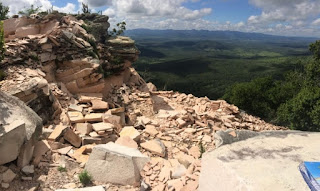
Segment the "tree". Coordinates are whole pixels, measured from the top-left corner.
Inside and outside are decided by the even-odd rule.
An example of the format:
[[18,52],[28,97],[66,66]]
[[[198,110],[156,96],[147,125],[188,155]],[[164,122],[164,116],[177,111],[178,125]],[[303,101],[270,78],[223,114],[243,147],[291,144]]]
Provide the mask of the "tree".
[[88,9],[88,4],[82,3],[82,11],[84,14],[88,13],[89,14],[91,12],[89,8]]
[[8,6],[4,6],[0,1],[0,20],[4,20],[8,18],[8,16],[7,16],[9,12],[9,7]]
[[41,7],[41,6],[36,7],[33,5],[31,5],[30,8],[26,8],[24,9],[26,10],[20,11],[17,13],[23,16],[29,16],[33,14],[36,14],[40,11]]
[[126,22],[124,21],[122,22],[120,22],[116,24],[117,28],[118,29],[114,28],[113,29],[113,30],[109,32],[109,35],[113,36],[117,36],[123,34],[126,29]]

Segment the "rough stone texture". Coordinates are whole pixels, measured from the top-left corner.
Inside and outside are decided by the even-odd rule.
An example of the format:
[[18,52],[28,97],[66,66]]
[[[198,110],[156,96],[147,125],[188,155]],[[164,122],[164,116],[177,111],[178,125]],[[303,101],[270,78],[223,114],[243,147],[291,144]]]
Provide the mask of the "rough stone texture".
[[166,153],[165,147],[163,143],[159,139],[155,139],[155,140],[148,141],[140,144],[141,147],[149,151],[162,157],[165,157]]
[[[258,191],[267,190],[310,190],[301,175],[298,169],[298,165],[303,161],[318,161],[320,157],[320,152],[318,147],[320,144],[320,133],[316,133],[292,131],[287,131],[281,132],[277,131],[271,132],[263,132],[252,138],[246,139],[252,133],[244,131],[243,134],[245,140],[222,146],[214,151],[204,154],[202,161],[202,169],[200,177],[200,182],[199,191],[205,191],[222,190],[226,191],[243,190],[254,190]],[[248,135],[244,136],[247,133]]]
[[15,160],[19,154],[20,149],[23,144],[25,140],[26,133],[25,124],[23,121],[20,120],[13,122],[10,124],[2,126],[0,126],[0,153],[5,153],[0,156],[0,165],[4,164],[11,161]]
[[104,145],[98,145],[94,147],[85,168],[92,176],[94,180],[99,182],[106,183],[112,183],[124,185],[140,185],[140,172],[144,166],[149,160],[149,158],[141,153],[139,150],[123,146],[113,143],[109,143]]
[[79,188],[71,189],[60,189],[54,191],[105,191],[104,187],[102,186],[94,186],[92,187]]
[[[34,145],[41,134],[42,130],[42,121],[40,117],[31,109],[25,105],[25,103],[16,98],[5,93],[0,91],[0,136],[1,134],[0,141],[0,147],[7,149],[14,145],[16,146],[21,145],[22,140],[26,140],[30,141],[29,144]],[[9,128],[14,128],[9,126],[17,122],[17,120],[23,121],[25,125],[25,131],[21,128],[17,128],[13,131],[6,129]],[[0,155],[0,164],[5,164],[2,162],[11,162],[7,159],[3,160],[2,156],[3,157],[7,158],[7,155]],[[3,142],[7,135],[12,136],[9,142]],[[13,149],[19,152],[20,148],[16,147]],[[17,142],[11,146],[11,141],[15,141]],[[18,155],[14,157],[12,156],[10,157],[13,161]],[[18,131],[15,137],[12,133]],[[33,149],[27,151],[31,151],[31,157],[32,155]],[[21,126],[19,125],[15,124],[14,126]],[[7,131],[11,133],[7,134]]]

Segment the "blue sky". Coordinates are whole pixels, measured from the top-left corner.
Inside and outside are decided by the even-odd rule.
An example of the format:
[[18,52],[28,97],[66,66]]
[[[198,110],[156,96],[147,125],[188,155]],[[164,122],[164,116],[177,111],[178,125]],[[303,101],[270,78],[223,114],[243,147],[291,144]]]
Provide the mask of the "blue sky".
[[258,32],[270,34],[292,36],[311,36],[320,37],[320,0],[0,0],[6,5],[10,7],[11,14],[15,14],[20,10],[33,4],[39,6],[44,10],[48,9],[54,6],[54,9],[64,12],[76,13],[81,10],[81,3],[83,2],[89,5],[93,12],[101,11],[110,17],[110,23],[113,24],[125,20],[129,29],[140,28],[163,29],[196,29],[219,30],[231,30],[247,32]]

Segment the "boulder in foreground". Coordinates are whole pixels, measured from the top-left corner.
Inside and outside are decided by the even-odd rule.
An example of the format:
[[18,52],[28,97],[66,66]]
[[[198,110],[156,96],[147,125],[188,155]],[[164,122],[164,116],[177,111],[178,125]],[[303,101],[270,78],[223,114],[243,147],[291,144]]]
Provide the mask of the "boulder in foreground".
[[320,152],[319,148],[320,142],[320,133],[290,131],[280,132],[275,130],[270,132],[263,132],[254,137],[241,141],[225,145],[211,152],[204,154],[202,161],[202,170],[200,176],[199,191],[207,191],[222,190],[226,191],[243,190],[254,190],[258,191],[267,190],[297,190],[304,191],[309,189],[298,169],[299,164],[303,161],[318,161],[320,158]]
[[111,142],[107,144],[98,145],[94,147],[85,168],[92,177],[96,181],[103,183],[112,183],[124,185],[140,185],[140,172],[144,166],[150,159],[144,155],[137,149],[127,147]]

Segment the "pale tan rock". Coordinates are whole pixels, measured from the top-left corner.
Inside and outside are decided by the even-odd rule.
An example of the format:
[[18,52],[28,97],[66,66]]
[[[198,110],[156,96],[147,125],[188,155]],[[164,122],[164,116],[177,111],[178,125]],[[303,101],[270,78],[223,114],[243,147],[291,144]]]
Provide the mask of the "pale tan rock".
[[81,112],[74,111],[71,111],[67,112],[67,113],[71,123],[81,123],[85,122],[85,120]]
[[181,128],[187,125],[187,122],[180,118],[179,118],[175,121],[178,123],[178,127]]
[[63,155],[65,155],[74,147],[70,146],[68,146],[57,150],[57,152]]
[[100,113],[88,113],[90,114],[86,114],[84,119],[85,119],[86,122],[102,122],[102,115],[104,114]]
[[7,189],[11,186],[10,185],[9,183],[3,183],[5,182],[1,183],[1,187],[5,189]]
[[126,146],[128,147],[137,149],[138,148],[138,144],[131,138],[128,136],[121,136],[123,137],[119,137],[115,143],[121,145]]
[[78,186],[74,183],[70,183],[63,185],[63,188],[68,189],[73,189],[77,187]]
[[199,146],[193,146],[188,150],[188,154],[192,156],[197,159],[201,156],[201,154]]
[[110,109],[111,114],[116,114],[121,113],[125,111],[125,108],[123,107],[119,107],[121,108],[116,108]]
[[196,132],[197,130],[193,128],[186,128],[185,127],[184,132],[191,134]]
[[237,137],[237,135],[235,131],[230,131],[232,132],[229,132],[230,135],[234,137]]
[[80,134],[87,135],[91,132],[93,127],[92,126],[90,123],[76,123],[75,126],[75,128]]
[[202,139],[203,141],[207,143],[211,143],[212,141],[211,136],[207,135],[204,135]]
[[95,110],[105,110],[109,109],[109,104],[106,102],[99,100],[95,99],[97,100],[91,100],[92,105],[92,109]]
[[97,132],[100,131],[112,131],[114,129],[114,125],[110,123],[106,123],[100,122],[102,123],[96,123],[92,124],[92,126],[93,130]]
[[187,169],[191,163],[192,164],[195,160],[194,157],[193,157],[189,155],[183,154],[185,153],[181,153],[176,156],[175,157],[177,160],[178,158],[179,163],[183,164]]
[[88,103],[92,101],[93,100],[102,100],[102,94],[100,93],[80,93],[82,94],[78,94],[79,99],[78,99],[80,103]]
[[43,156],[41,155],[45,155],[45,153],[51,149],[51,148],[47,140],[40,140],[42,141],[38,141],[35,145],[35,147],[33,153],[33,157],[37,158],[38,157]]
[[162,157],[165,157],[166,153],[166,149],[163,143],[158,139],[153,139],[155,140],[148,141],[140,144],[141,147],[149,151]]
[[159,132],[158,131],[154,125],[146,125],[145,130],[146,133],[152,136],[156,136]]
[[71,156],[76,159],[77,162],[80,163],[86,163],[88,161],[89,157],[89,155],[82,154],[86,151],[87,147],[88,146],[82,146],[82,147],[78,149],[75,151],[74,152]]
[[138,130],[137,130],[132,126],[127,126],[123,128],[120,133],[120,137],[128,136],[137,142],[141,141],[140,140],[140,134]]
[[185,175],[187,171],[186,167],[185,166],[180,164],[180,165],[177,166],[173,169],[172,174],[172,178],[175,178],[176,179],[181,177]]
[[53,131],[48,138],[48,140],[52,140],[53,141],[57,140],[57,138],[61,136],[62,132],[67,128],[67,126],[61,125],[57,125]]
[[197,190],[199,183],[196,181],[188,181],[186,185],[180,190],[183,191],[190,191]]
[[76,147],[80,147],[81,143],[81,138],[76,134],[69,128],[65,131],[63,138],[64,136],[65,141],[66,140],[74,146]]
[[159,181],[163,182],[164,183],[168,181],[170,178],[171,180],[171,175],[172,171],[170,167],[165,166],[162,168],[161,169],[159,176]]
[[2,175],[2,181],[5,183],[9,183],[13,181],[16,176],[16,175],[11,169],[7,169]]

